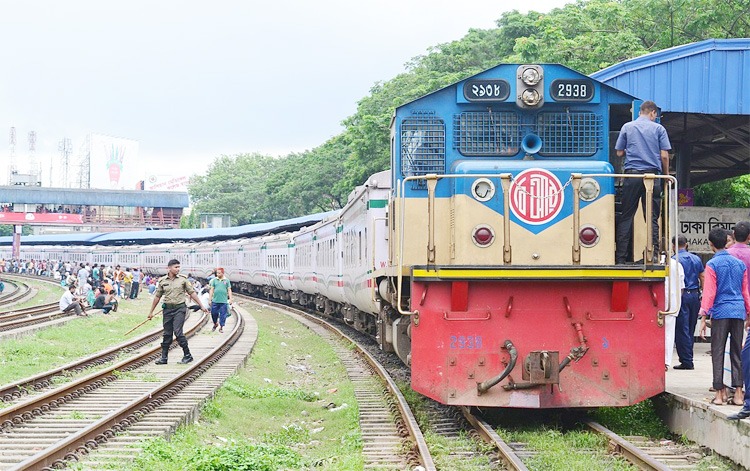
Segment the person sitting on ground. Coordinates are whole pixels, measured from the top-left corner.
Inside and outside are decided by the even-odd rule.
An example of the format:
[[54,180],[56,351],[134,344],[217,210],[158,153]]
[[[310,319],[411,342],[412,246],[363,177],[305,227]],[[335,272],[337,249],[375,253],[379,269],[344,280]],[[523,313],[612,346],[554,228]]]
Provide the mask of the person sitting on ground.
[[61,312],[66,313],[72,310],[76,312],[74,313],[79,316],[87,315],[82,309],[78,299],[74,294],[76,289],[75,285],[71,285],[65,292],[61,297],[59,303],[59,308]]
[[97,309],[103,309],[104,306],[106,302],[106,295],[97,289],[98,294],[95,298],[94,302],[92,304],[92,308]]
[[118,302],[115,289],[111,289],[105,299],[105,303],[102,309],[104,314],[109,314],[110,311],[117,312]]

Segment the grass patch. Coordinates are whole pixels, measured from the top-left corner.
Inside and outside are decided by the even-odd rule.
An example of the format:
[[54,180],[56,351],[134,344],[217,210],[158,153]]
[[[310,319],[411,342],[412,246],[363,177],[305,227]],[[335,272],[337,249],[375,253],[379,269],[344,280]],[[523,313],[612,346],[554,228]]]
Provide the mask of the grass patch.
[[639,435],[646,436],[650,438],[662,438],[671,436],[671,432],[656,413],[655,406],[650,398],[637,404],[630,406],[619,408],[602,408],[595,410],[590,413],[592,418],[619,435]]
[[[0,384],[6,384],[68,363],[140,335],[159,326],[160,317],[127,337],[123,335],[134,326],[146,319],[152,298],[143,296],[135,300],[121,300],[118,312],[105,316],[98,312],[87,317],[75,318],[66,323],[43,329],[17,339],[7,339],[0,343]],[[59,291],[57,298],[63,293]],[[61,382],[68,378],[60,378]]]
[[530,470],[613,471],[629,471],[637,469],[621,458],[606,454],[606,438],[593,432],[579,430],[563,431],[553,428],[540,429],[536,428],[532,430],[497,430],[501,437],[508,442],[521,442],[527,444],[527,448],[537,453],[523,461]]
[[[133,470],[156,469],[167,471],[187,470],[204,471],[236,470],[319,469],[338,471],[363,469],[362,446],[353,387],[343,366],[330,345],[308,329],[294,320],[269,309],[250,309],[259,326],[259,338],[247,365],[233,377],[202,407],[200,420],[195,424],[182,428],[169,440],[152,440],[132,461],[113,463],[113,469]],[[349,406],[332,411],[325,407],[332,403],[337,407],[345,403]]]

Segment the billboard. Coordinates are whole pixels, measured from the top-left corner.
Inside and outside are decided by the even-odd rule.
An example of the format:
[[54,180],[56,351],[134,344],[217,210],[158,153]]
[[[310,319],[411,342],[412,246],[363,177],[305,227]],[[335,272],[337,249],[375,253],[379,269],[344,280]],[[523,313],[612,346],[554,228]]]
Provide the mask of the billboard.
[[90,171],[90,188],[99,189],[129,189],[134,187],[135,183],[139,180],[137,166],[139,145],[138,141],[97,134],[89,134]]
[[158,174],[147,174],[147,175],[144,181],[144,190],[149,191],[166,191],[187,192],[187,189],[189,181],[189,176],[160,175]]

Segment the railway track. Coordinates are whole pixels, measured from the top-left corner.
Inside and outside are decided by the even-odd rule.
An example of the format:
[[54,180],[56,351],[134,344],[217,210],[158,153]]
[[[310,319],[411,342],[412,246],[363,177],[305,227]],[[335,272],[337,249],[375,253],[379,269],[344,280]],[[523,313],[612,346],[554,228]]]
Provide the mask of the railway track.
[[[6,288],[4,292],[0,297],[0,306],[5,306],[19,302],[33,295],[34,291],[29,285],[22,281],[4,277]],[[8,289],[10,284],[12,289]]]
[[[205,314],[190,326],[191,350],[197,361],[187,365],[177,364],[173,354],[170,364],[158,367],[152,363],[160,353],[160,344],[154,343],[142,347],[132,356],[67,384],[40,393],[0,411],[0,469],[44,469],[61,466],[68,462],[90,459],[77,466],[98,470],[100,462],[117,458],[128,458],[138,449],[127,446],[144,438],[168,432],[191,415],[196,415],[199,406],[242,364],[258,334],[251,318],[251,327],[246,333],[246,316],[238,312],[229,331],[219,336],[198,334],[207,321]],[[42,385],[57,373],[52,371],[4,389],[17,391],[24,384]],[[81,367],[92,362],[105,361],[115,353],[113,348],[102,352],[98,360],[92,356],[79,362]],[[148,336],[143,336],[125,349],[133,349]],[[89,456],[95,450],[97,457]]]
[[[426,471],[437,470],[424,437],[410,408],[395,382],[384,367],[365,349],[357,342],[332,324],[323,319],[299,309],[272,302],[263,302],[243,296],[243,298],[259,305],[267,305],[272,309],[295,318],[332,344],[334,350],[343,363],[354,386],[355,395],[359,405],[359,420],[362,433],[364,469],[418,469]],[[355,352],[337,340],[344,339],[347,344],[354,346]]]

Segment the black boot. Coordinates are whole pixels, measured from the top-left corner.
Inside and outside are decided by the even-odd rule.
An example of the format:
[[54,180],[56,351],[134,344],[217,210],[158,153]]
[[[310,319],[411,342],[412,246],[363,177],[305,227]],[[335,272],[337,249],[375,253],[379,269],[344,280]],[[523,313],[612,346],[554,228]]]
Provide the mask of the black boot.
[[162,347],[162,349],[161,358],[156,361],[155,364],[160,365],[167,364],[168,362],[168,357],[169,347]]
[[187,345],[187,343],[183,348],[184,355],[183,358],[178,362],[181,364],[185,364],[189,363],[193,361],[193,358],[191,354]]

